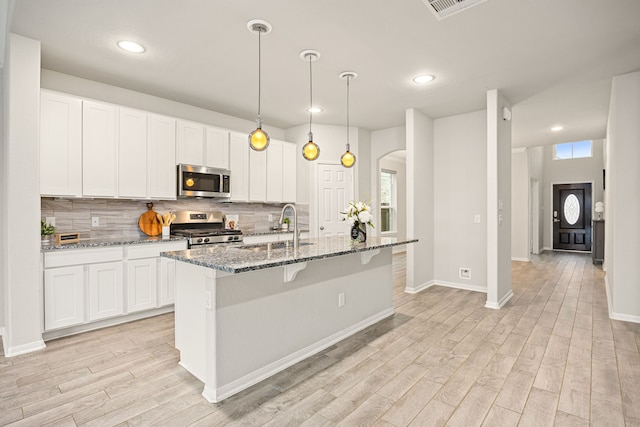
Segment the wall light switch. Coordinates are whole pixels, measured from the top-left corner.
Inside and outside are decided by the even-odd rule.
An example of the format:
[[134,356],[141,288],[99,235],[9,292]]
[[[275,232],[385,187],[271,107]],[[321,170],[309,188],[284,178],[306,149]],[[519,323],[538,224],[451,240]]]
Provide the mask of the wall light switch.
[[274,217],[273,214],[269,214],[268,216],[268,220],[269,222],[273,222],[274,221]]
[[474,223],[479,224],[481,223],[481,215],[479,214],[475,214],[474,219]]
[[338,307],[343,307],[345,304],[345,294],[344,292],[340,292],[338,296]]

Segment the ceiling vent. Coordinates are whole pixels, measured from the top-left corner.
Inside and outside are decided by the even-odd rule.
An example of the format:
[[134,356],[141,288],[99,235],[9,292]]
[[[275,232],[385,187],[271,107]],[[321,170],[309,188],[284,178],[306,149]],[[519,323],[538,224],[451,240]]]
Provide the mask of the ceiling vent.
[[468,8],[485,2],[487,0],[422,0],[429,8],[439,21]]

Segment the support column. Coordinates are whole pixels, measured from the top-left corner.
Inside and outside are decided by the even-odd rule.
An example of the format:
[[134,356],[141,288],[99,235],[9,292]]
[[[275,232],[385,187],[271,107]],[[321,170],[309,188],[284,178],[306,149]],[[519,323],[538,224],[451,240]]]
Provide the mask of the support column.
[[511,111],[511,106],[498,90],[489,90],[487,94],[487,301],[485,307],[499,309],[513,297],[511,275],[511,125],[510,116],[503,113],[505,108]]

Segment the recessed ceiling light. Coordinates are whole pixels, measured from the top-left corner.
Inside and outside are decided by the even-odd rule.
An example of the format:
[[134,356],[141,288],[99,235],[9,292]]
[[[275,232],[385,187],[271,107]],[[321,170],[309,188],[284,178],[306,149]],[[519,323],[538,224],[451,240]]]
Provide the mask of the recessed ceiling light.
[[553,132],[557,132],[560,131],[564,129],[564,126],[560,125],[556,125],[558,126],[554,126],[549,129]]
[[420,75],[413,78],[413,81],[418,84],[423,84],[428,83],[434,80],[435,78],[435,76],[431,75]]
[[307,109],[307,112],[314,113],[318,113],[323,111],[323,109],[319,107],[312,107]]
[[143,53],[146,51],[145,47],[138,43],[133,41],[126,40],[122,40],[117,43],[120,48],[128,52],[133,53]]

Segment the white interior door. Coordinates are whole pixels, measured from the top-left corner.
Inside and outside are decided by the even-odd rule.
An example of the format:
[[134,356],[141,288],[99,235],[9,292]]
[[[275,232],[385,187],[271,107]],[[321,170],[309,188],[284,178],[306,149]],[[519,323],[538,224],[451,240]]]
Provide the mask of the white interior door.
[[319,238],[338,236],[348,236],[350,231],[348,223],[342,220],[342,216],[340,212],[344,211],[349,202],[353,199],[353,170],[345,168],[340,165],[318,164],[318,223],[319,229],[318,234]]

